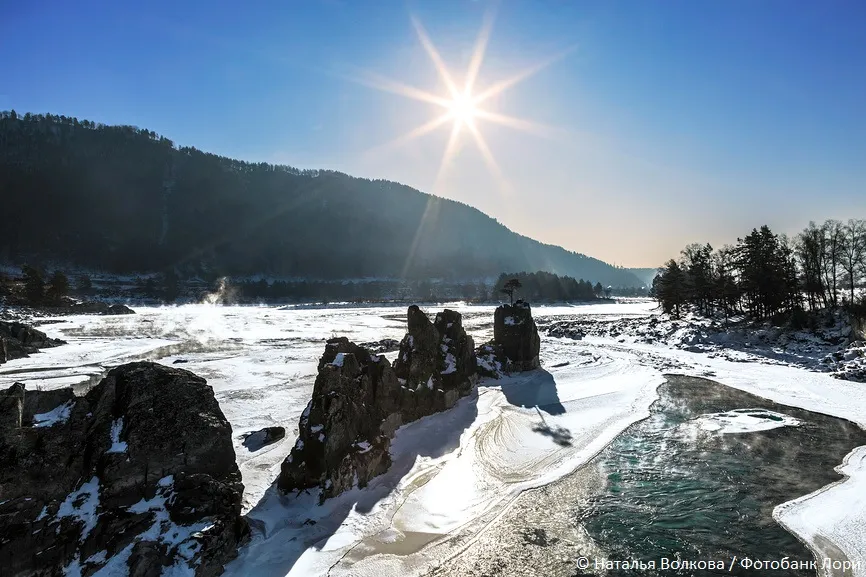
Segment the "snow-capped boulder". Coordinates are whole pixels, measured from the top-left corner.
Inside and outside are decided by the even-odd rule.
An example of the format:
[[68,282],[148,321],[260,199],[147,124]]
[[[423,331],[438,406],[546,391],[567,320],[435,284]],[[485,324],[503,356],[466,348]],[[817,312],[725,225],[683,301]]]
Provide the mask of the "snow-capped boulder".
[[15,430],[0,428],[0,562],[7,575],[91,573],[109,563],[132,575],[144,575],[173,565],[199,577],[219,574],[249,532],[245,521],[240,517],[243,486],[235,459],[230,426],[205,380],[187,371],[142,361],[117,367],[83,397],[75,397],[70,389],[55,391],[24,391],[20,426]]
[[508,371],[525,371],[534,369],[539,367],[540,337],[528,303],[519,300],[512,305],[501,305],[494,312],[494,343],[499,346],[509,362]]
[[503,352],[502,347],[492,342],[480,345],[476,351],[477,373],[480,377],[484,377],[498,379],[502,377],[506,374],[506,369],[509,364],[509,361]]
[[283,492],[319,487],[321,499],[340,493],[356,484],[363,488],[371,478],[384,472],[390,466],[389,437],[382,433],[381,426],[388,414],[397,411],[399,404],[398,381],[385,357],[371,355],[367,350],[342,337],[328,340],[319,364],[319,371],[314,385],[312,398],[299,419],[299,436],[288,457],[283,462],[277,484]]

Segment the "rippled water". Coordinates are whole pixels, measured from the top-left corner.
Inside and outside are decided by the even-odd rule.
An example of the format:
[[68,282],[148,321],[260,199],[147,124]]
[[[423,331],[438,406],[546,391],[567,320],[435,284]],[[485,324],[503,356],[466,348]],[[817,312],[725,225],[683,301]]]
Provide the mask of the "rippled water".
[[[610,560],[655,562],[658,567],[662,558],[700,561],[741,559],[778,560],[784,559],[812,561],[813,555],[801,542],[772,519],[774,506],[811,492],[840,478],[833,470],[854,447],[866,444],[866,433],[848,421],[784,406],[700,378],[672,377],[659,389],[660,399],[652,406],[652,416],[628,429],[592,462],[606,479],[602,491],[576,510],[578,519]],[[749,571],[735,565],[733,575],[815,575],[810,571]],[[624,576],[672,573],[618,568],[607,574]],[[726,571],[701,570],[684,572],[689,575],[731,575]]]

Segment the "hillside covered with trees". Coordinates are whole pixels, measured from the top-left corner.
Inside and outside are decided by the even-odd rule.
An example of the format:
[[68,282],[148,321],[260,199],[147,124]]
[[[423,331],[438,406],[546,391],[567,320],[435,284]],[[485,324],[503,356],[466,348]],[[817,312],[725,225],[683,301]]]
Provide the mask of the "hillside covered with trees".
[[473,279],[498,276],[503,270],[540,270],[617,287],[641,286],[641,281],[630,272],[590,257],[520,236],[478,210],[464,204],[435,197],[393,182],[366,180],[331,171],[308,171],[263,163],[254,164],[217,156],[189,147],[178,147],[170,140],[145,129],[128,126],[106,126],[69,117],[0,112],[0,263],[77,266],[116,273],[176,272],[182,276],[265,275],[288,278],[335,279],[367,277]]
[[830,219],[820,226],[812,223],[794,239],[774,234],[766,225],[754,230],[735,244],[715,250],[709,245],[692,244],[683,249],[680,260],[670,259],[660,271],[653,283],[652,293],[660,302],[664,310],[678,316],[688,307],[700,313],[745,314],[752,318],[760,319],[782,314],[797,319],[800,312],[841,307],[866,309],[860,291],[866,284],[866,221],[852,219],[846,223]]

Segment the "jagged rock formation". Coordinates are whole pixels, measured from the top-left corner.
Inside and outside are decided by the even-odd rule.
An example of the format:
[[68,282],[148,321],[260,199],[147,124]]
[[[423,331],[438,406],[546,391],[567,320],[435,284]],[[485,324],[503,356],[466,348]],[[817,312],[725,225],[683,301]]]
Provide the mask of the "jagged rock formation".
[[397,406],[398,392],[397,380],[387,360],[378,356],[371,356],[367,350],[342,337],[330,339],[320,360],[312,397],[299,421],[299,436],[291,452],[282,464],[278,485],[283,492],[321,487],[321,500],[350,488],[354,483],[363,488],[372,477],[385,471],[390,465],[389,436],[382,432],[380,425],[387,411]]
[[30,354],[38,352],[40,348],[46,348],[66,344],[63,340],[49,338],[46,334],[25,324],[17,322],[0,321],[0,364],[18,358],[26,357]]
[[0,394],[0,566],[5,576],[89,574],[109,564],[124,575],[158,575],[171,566],[201,577],[218,575],[249,532],[245,521],[240,517],[243,486],[235,459],[230,426],[205,380],[187,371],[144,362],[119,366],[83,397],[75,397],[70,389],[28,392],[20,383]]
[[402,424],[450,408],[462,396],[469,395],[475,382],[476,363],[472,338],[465,334],[460,314],[449,310],[438,313],[434,323],[415,305],[408,308],[408,333],[401,343],[399,356],[393,367],[383,356],[375,355],[342,337],[329,340],[319,364],[312,399],[299,420],[299,439],[282,465],[278,486],[285,492],[319,487],[322,500],[355,486],[364,487],[371,479],[387,470],[391,462],[389,452],[390,438]]
[[498,377],[497,372],[528,371],[539,367],[540,338],[531,311],[529,303],[519,300],[512,305],[501,305],[494,311],[494,341],[481,347],[477,353],[483,375]]

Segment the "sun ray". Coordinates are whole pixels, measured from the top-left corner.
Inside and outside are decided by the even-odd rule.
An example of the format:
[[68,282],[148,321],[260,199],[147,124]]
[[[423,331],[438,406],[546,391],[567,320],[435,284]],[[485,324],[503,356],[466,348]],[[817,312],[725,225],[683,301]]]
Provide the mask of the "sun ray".
[[438,190],[439,185],[447,167],[455,155],[458,138],[462,128],[463,122],[461,121],[455,121],[452,127],[452,129],[435,178],[433,188],[434,192]]
[[464,90],[465,95],[471,95],[476,80],[485,56],[486,51],[495,18],[495,11],[492,8],[485,13],[483,22],[475,46],[467,73]]
[[502,192],[509,193],[510,189],[501,169],[487,143],[483,136],[473,122],[468,122],[467,126],[475,141],[477,146],[489,169],[501,188]]
[[562,132],[561,129],[532,121],[516,117],[490,111],[480,108],[476,108],[475,114],[478,118],[490,121],[511,128],[531,133],[540,136],[551,138],[556,134]]
[[364,72],[362,76],[353,77],[350,79],[357,83],[377,89],[381,91],[396,94],[424,102],[446,107],[450,104],[451,100],[395,80],[369,72]]
[[430,121],[417,127],[410,131],[390,141],[372,148],[365,153],[368,155],[372,155],[404,145],[435,130],[452,119],[452,115],[447,112]]
[[491,86],[473,98],[476,105],[480,104],[492,97],[506,90],[536,74],[575,50],[577,46],[574,45],[526,69],[511,77],[497,83]]
[[452,98],[459,96],[460,92],[457,86],[453,80],[444,62],[427,34],[420,21],[414,15],[411,18],[417,34],[422,45],[434,64],[440,76],[445,83],[447,88],[451,94]]

